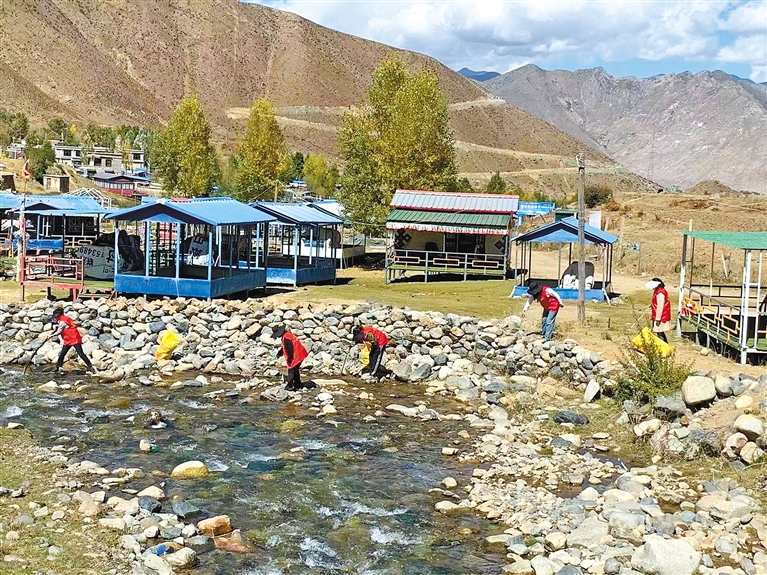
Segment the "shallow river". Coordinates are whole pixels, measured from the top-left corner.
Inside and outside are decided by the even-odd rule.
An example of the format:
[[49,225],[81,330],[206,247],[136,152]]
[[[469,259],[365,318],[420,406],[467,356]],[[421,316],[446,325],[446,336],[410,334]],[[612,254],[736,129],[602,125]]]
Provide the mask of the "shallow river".
[[[318,418],[305,407],[271,402],[242,403],[242,397],[207,398],[203,394],[233,385],[219,384],[170,392],[166,387],[129,387],[118,384],[96,384],[83,393],[43,394],[32,389],[50,378],[43,375],[20,378],[19,373],[0,373],[0,418],[22,422],[44,445],[80,449],[72,458],[93,460],[108,468],[139,467],[148,475],[127,488],[141,489],[153,483],[150,472],[157,470],[167,473],[177,464],[190,459],[203,460],[214,473],[206,480],[182,481],[166,479],[165,493],[191,502],[211,515],[227,513],[253,547],[252,553],[237,554],[219,551],[201,555],[198,573],[225,575],[270,575],[316,573],[413,574],[497,574],[506,562],[503,555],[490,553],[482,544],[486,534],[499,532],[499,527],[468,512],[452,518],[434,512],[435,498],[427,493],[449,475],[465,485],[472,468],[441,455],[441,447],[449,443],[466,423],[413,421],[396,415],[370,423],[361,420],[372,412],[353,396],[334,399],[339,412],[331,420]],[[370,387],[381,405],[396,402],[411,405],[419,395],[416,387]],[[143,427],[147,411],[157,409],[170,418],[169,427],[156,430]],[[455,412],[458,406],[449,399],[430,399],[430,405],[442,413]],[[139,439],[147,439],[159,445],[158,453],[144,454],[138,450]],[[297,448],[299,459],[280,459],[280,455]],[[69,376],[56,381],[75,384],[76,376]]]

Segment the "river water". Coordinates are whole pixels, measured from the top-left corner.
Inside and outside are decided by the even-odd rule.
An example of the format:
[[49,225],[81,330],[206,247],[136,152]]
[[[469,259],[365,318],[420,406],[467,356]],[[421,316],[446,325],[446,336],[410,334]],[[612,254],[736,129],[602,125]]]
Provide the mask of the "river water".
[[[352,394],[334,399],[338,414],[320,420],[306,406],[262,401],[243,403],[244,396],[205,397],[206,393],[219,389],[233,390],[232,384],[222,383],[171,391],[167,388],[94,383],[87,390],[44,394],[33,388],[48,379],[43,373],[22,378],[17,372],[0,373],[0,419],[22,422],[42,444],[72,450],[73,460],[93,460],[111,470],[118,467],[140,467],[147,476],[123,488],[140,489],[162,481],[167,495],[189,501],[211,515],[227,514],[253,549],[248,553],[214,552],[200,555],[199,573],[222,575],[271,575],[317,573],[353,573],[374,575],[427,574],[497,574],[506,562],[504,555],[490,552],[483,544],[484,536],[501,531],[498,526],[469,512],[448,517],[434,512],[435,496],[427,493],[449,475],[464,485],[473,468],[441,455],[441,446],[449,445],[466,423],[447,421],[421,422],[396,415],[364,423],[363,417],[372,413]],[[153,470],[168,474],[176,464],[192,459],[203,460],[213,473],[208,479],[179,481],[166,477],[152,478]],[[387,387],[369,386],[381,406],[394,402],[412,406],[414,398],[422,397],[419,388],[391,384]],[[170,421],[165,429],[147,429],[144,424],[149,410],[160,410]],[[442,413],[456,412],[459,406],[448,398],[429,398],[430,405]],[[139,439],[148,439],[159,446],[158,453],[144,454],[138,450]],[[57,378],[58,383],[76,384],[77,376]]]

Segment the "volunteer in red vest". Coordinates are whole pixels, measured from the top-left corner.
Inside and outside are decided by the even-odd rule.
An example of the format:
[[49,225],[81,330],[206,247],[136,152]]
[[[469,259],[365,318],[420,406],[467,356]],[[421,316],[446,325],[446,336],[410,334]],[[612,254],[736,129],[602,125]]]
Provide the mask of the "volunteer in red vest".
[[365,343],[370,345],[370,359],[368,367],[371,377],[380,379],[390,374],[389,370],[382,366],[385,346],[389,343],[389,339],[384,332],[375,328],[368,326],[355,326],[353,330],[353,342],[358,345]]
[[545,340],[552,340],[554,331],[556,318],[559,310],[565,306],[561,298],[554,289],[539,283],[535,281],[531,281],[528,287],[528,293],[529,297],[523,309],[523,316],[531,305],[533,301],[538,301],[541,305],[543,309],[541,328],[541,332]]
[[646,288],[653,290],[651,305],[651,313],[652,329],[658,337],[668,344],[667,332],[671,330],[671,308],[669,295],[662,280],[656,277],[646,284]]
[[273,339],[281,338],[281,348],[276,356],[280,357],[284,356],[288,372],[286,390],[291,391],[299,391],[303,386],[300,377],[300,368],[301,364],[308,356],[307,350],[294,334],[287,330],[285,326],[280,326],[273,332]]
[[62,344],[62,349],[59,355],[56,366],[56,371],[61,371],[66,357],[70,349],[74,348],[76,352],[91,373],[95,373],[92,363],[84,352],[82,346],[82,338],[76,325],[70,317],[64,314],[62,308],[56,308],[53,313],[53,320],[56,326],[52,337],[59,336]]

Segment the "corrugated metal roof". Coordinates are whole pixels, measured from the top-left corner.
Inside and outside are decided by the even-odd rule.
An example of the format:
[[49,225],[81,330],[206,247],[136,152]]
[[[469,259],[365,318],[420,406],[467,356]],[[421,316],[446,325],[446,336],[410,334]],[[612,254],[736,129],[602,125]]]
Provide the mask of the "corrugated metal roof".
[[687,236],[738,249],[749,250],[767,250],[767,232],[731,232],[709,231],[684,231],[683,234]]
[[511,219],[510,215],[498,214],[464,213],[438,212],[417,210],[394,209],[387,218],[387,222],[408,223],[443,225],[449,225],[461,227],[474,227],[491,228],[504,230],[508,229]]
[[[101,204],[91,197],[78,197],[55,195],[26,195],[25,211],[65,211],[74,215],[91,215],[108,213],[109,211],[101,206]],[[22,195],[16,195],[0,194],[0,209],[11,209],[16,211],[20,210]]]
[[324,210],[316,209],[309,204],[297,203],[261,202],[255,202],[252,206],[270,215],[279,222],[292,225],[305,224],[315,225],[319,224],[324,225],[335,225],[343,223],[343,219],[333,215]]
[[274,221],[275,218],[246,204],[229,197],[216,197],[218,198],[172,199],[161,198],[143,201],[140,205],[113,213],[107,219],[126,221],[179,222],[190,224],[201,224],[214,226],[229,225],[241,225]]
[[[548,224],[515,237],[513,241],[518,243],[525,242],[543,242],[574,243],[578,241],[578,219],[571,217],[556,221]],[[618,238],[616,236],[585,223],[584,230],[584,235],[586,243],[605,244],[612,244],[616,242]]]
[[480,213],[514,214],[518,209],[519,197],[511,195],[445,192],[404,190],[397,190],[391,202],[391,208],[404,208],[440,211],[466,211]]

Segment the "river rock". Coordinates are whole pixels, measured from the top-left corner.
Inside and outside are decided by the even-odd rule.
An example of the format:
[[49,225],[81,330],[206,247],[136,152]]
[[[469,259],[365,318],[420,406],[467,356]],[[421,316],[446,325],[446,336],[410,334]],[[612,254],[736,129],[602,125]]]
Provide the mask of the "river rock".
[[159,501],[163,501],[165,499],[165,495],[164,491],[160,488],[155,485],[148,487],[138,493],[136,497],[150,497],[154,498]]
[[758,418],[748,414],[741,415],[735,420],[734,425],[735,429],[745,435],[751,440],[753,440],[764,434],[764,423]]
[[150,553],[143,558],[144,565],[154,571],[159,575],[174,575],[174,571],[166,561],[165,559],[154,554]]
[[678,392],[671,395],[657,397],[655,401],[655,409],[674,417],[681,417],[686,413],[687,407],[682,397],[681,393]]
[[570,410],[564,410],[556,413],[553,418],[553,422],[560,424],[568,423],[576,425],[585,425],[589,423],[588,417],[581,415],[574,411]]
[[164,558],[170,567],[175,570],[182,570],[189,569],[194,566],[197,560],[196,553],[192,548],[184,547],[172,553],[164,556]]
[[546,545],[553,551],[557,551],[566,547],[567,541],[567,537],[563,532],[554,531],[556,532],[551,532],[546,535],[545,540]]
[[591,379],[588,384],[584,392],[584,401],[588,403],[592,402],[600,392],[601,390],[599,383],[595,379]]
[[540,555],[539,555],[530,560],[530,565],[536,575],[554,575],[556,572],[556,568],[554,564],[548,559]]
[[718,395],[723,398],[728,397],[732,395],[732,386],[730,378],[721,374],[717,373],[714,377],[714,381],[716,390]]
[[99,520],[99,524],[100,526],[110,530],[124,533],[127,529],[126,522],[122,518],[112,517],[106,517]]
[[198,518],[203,513],[200,509],[194,505],[185,501],[174,501],[172,504],[172,509],[173,513],[183,520],[188,521]]
[[740,410],[744,410],[750,408],[754,404],[754,400],[751,396],[747,395],[742,395],[736,399],[735,404],[736,409]]
[[175,467],[170,476],[176,479],[193,479],[205,477],[209,475],[209,471],[207,467],[203,462],[197,461],[188,461]]
[[589,517],[582,522],[577,528],[567,535],[567,545],[570,547],[583,547],[587,548],[593,545],[599,545],[602,539],[608,535],[609,529],[609,525],[595,517]]
[[739,432],[730,435],[725,442],[724,454],[731,459],[735,459],[739,454],[741,450],[748,442],[747,436]]
[[455,511],[459,509],[458,505],[452,502],[448,501],[439,501],[435,506],[436,510],[442,513],[449,513]]
[[647,535],[644,544],[635,551],[631,559],[632,567],[648,575],[693,575],[701,562],[702,555],[687,542],[680,539],[674,539],[668,540],[658,535]]
[[263,391],[260,395],[260,399],[269,401],[280,402],[289,399],[290,395],[288,391],[284,387],[280,386],[273,386]]
[[216,536],[230,533],[232,530],[230,519],[228,515],[221,515],[202,520],[197,523],[197,528],[200,533],[205,535]]
[[764,456],[764,451],[760,448],[753,442],[748,442],[740,449],[740,456],[745,462],[749,464],[753,464]]
[[714,382],[711,378],[703,376],[689,376],[682,385],[682,398],[688,406],[696,406],[713,400],[716,396],[716,388]]
[[151,513],[159,513],[162,509],[162,503],[153,497],[147,496],[139,496],[138,499],[138,504],[140,508],[145,510]]

